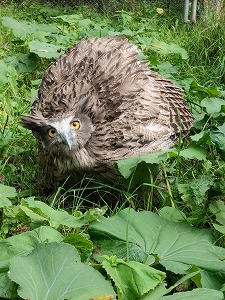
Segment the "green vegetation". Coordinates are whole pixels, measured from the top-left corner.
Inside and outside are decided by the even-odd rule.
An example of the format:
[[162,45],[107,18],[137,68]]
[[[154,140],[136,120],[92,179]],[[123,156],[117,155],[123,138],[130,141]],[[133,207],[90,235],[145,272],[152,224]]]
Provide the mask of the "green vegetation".
[[[225,205],[224,201],[225,193],[225,74],[224,33],[225,15],[217,16],[210,14],[205,17],[200,17],[197,24],[184,24],[176,17],[143,2],[136,12],[119,11],[111,18],[102,15],[87,7],[60,8],[23,2],[22,7],[15,4],[1,6],[0,42],[3,46],[0,50],[0,151],[0,210],[0,298],[41,300],[78,299],[108,300],[112,299],[127,300],[138,299],[149,300],[204,299],[217,300],[224,299],[225,283]],[[120,189],[102,182],[93,182],[90,187],[86,181],[67,191],[62,187],[50,195],[43,188],[42,176],[35,159],[35,142],[33,136],[19,125],[19,116],[29,111],[30,104],[37,92],[43,72],[51,62],[72,45],[84,37],[106,36],[107,35],[123,35],[142,49],[144,59],[148,60],[151,67],[183,88],[194,115],[195,122],[188,138],[176,147],[164,153],[157,153],[118,162],[116,166],[128,183],[126,188]],[[161,171],[160,182],[156,181],[149,170],[157,163]]]

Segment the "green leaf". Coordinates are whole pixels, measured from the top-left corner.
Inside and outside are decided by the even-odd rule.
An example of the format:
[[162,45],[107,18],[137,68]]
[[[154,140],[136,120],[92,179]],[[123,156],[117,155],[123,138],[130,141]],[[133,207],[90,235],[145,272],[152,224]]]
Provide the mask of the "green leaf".
[[179,156],[183,157],[187,159],[192,159],[205,160],[206,158],[207,153],[206,150],[199,146],[194,145],[190,145],[189,147],[185,149],[179,150],[175,148],[172,148],[167,150],[169,158],[170,157],[175,157]]
[[30,51],[31,52],[36,54],[40,57],[49,58],[57,58],[62,54],[65,47],[61,45],[57,45],[44,42],[36,41],[38,40],[34,40],[28,43]]
[[33,221],[42,220],[48,221],[51,227],[57,228],[61,226],[62,225],[74,228],[77,228],[83,226],[86,222],[85,218],[83,216],[77,217],[70,215],[68,212],[64,211],[56,210],[52,208],[43,202],[34,200],[34,197],[30,197],[32,198],[25,199],[22,203],[20,207]]
[[6,298],[14,298],[17,289],[17,285],[8,278],[8,272],[10,260],[14,257],[18,255],[26,255],[32,251],[39,243],[56,241],[59,242],[63,240],[63,236],[57,231],[50,227],[46,226],[44,227],[40,227],[32,231],[28,231],[8,238],[0,241],[0,297],[4,295],[10,295]]
[[[157,299],[160,300],[200,300],[204,300],[208,299],[213,300],[222,300],[224,299],[223,294],[222,292],[210,289],[206,289],[203,288],[199,289],[195,289],[192,291],[182,292],[178,293],[168,296],[162,296],[164,297]],[[151,300],[151,298],[146,298],[146,300]]]
[[116,165],[119,171],[124,178],[128,178],[132,173],[140,162],[144,162],[148,164],[157,164],[162,162],[166,160],[167,158],[167,153],[165,152],[154,152],[156,153],[151,153],[144,155],[134,157],[122,160],[118,160],[116,163]]
[[91,222],[95,220],[98,220],[99,217],[103,216],[106,212],[108,208],[107,206],[104,206],[100,208],[99,207],[91,208],[86,211],[83,216],[84,216],[85,220],[88,220],[86,221]]
[[7,185],[0,184],[0,208],[6,207],[12,205],[12,203],[9,199],[9,198],[13,198],[17,196],[17,193],[15,188],[10,186],[5,186]]
[[[13,30],[13,34],[17,37],[22,38],[20,39],[25,39],[28,33],[29,34],[30,32],[28,23],[26,22],[19,22],[13,18],[9,17],[4,17],[3,16],[2,21],[3,26],[10,28]],[[28,26],[26,26],[27,24]]]
[[93,25],[94,27],[95,23],[95,22],[90,19],[86,19],[88,18],[84,19],[84,18],[79,20],[78,19],[77,26],[78,28],[87,29]]
[[[196,142],[200,145],[208,145],[212,144],[210,137],[210,133],[209,130],[204,130],[206,131],[201,131],[200,133],[190,136],[191,140]],[[203,148],[202,147],[200,151],[202,151]],[[206,153],[205,154],[206,156]]]
[[[181,283],[182,283],[191,278],[196,284],[196,277],[198,277],[197,281],[201,280],[204,282],[204,278],[200,279],[205,275],[203,274],[208,273],[208,272],[201,270],[201,273],[198,268],[194,267],[192,269],[198,270],[196,271],[184,276],[179,280],[172,286],[167,289],[166,289],[164,284],[158,286],[155,290],[151,291],[141,298],[141,300],[161,300],[168,299],[168,297],[170,297],[169,299],[173,300],[177,299],[182,299],[184,300],[189,299],[191,300],[196,299],[196,300],[205,298],[205,299],[215,299],[213,300],[219,299],[217,300],[222,299],[223,295],[221,291],[216,290],[221,288],[222,282],[218,282],[218,279],[221,279],[218,273],[216,273],[210,274],[209,281],[213,276],[214,280],[213,284],[206,284],[207,288],[195,289],[190,292],[174,293],[175,294],[168,296],[164,296],[169,293],[176,287]],[[212,294],[212,298],[211,297],[211,292]],[[203,287],[205,287],[204,283]]]
[[[200,271],[199,269],[194,267],[194,268],[191,269],[197,269],[197,271],[192,271],[188,274],[179,279],[177,282],[167,289],[162,285],[157,287],[156,289],[156,293],[155,294],[155,290],[150,292],[143,297],[142,300],[149,300],[164,299],[164,295],[168,294],[177,287],[182,284],[184,285],[186,283],[191,279],[196,278],[196,276],[200,276]],[[176,297],[177,293],[171,295]],[[181,293],[184,294],[184,292]],[[173,299],[172,297],[171,299]],[[188,295],[187,296],[188,298]]]
[[82,20],[84,18],[82,14],[72,14],[70,15],[62,15],[54,17],[51,18],[58,20],[56,19],[58,19],[70,24],[71,25],[72,25],[78,21],[78,20]]
[[115,266],[112,266],[109,261],[104,260],[102,264],[103,268],[107,271],[107,273],[113,280],[115,284],[119,289],[123,299],[128,299],[133,300],[138,299],[146,293],[153,289],[160,283],[165,279],[165,273],[143,264],[133,261],[124,262],[121,260],[118,261]]
[[164,61],[157,65],[158,70],[159,68],[160,74],[166,74],[164,75],[171,74],[177,74],[178,72],[178,68],[177,66],[173,66],[170,62],[166,61]]
[[215,201],[213,201],[210,205],[209,207],[211,212],[216,215],[216,219],[220,224],[225,225],[225,205],[223,201],[219,200]]
[[153,290],[152,290],[142,297],[141,296],[140,300],[157,300],[161,299],[162,296],[168,293],[168,290],[166,289],[166,285],[167,284],[163,283],[159,285]]
[[19,235],[15,235],[4,240],[0,241],[0,269],[7,269],[9,265],[9,262],[12,257],[19,254],[27,254],[31,252],[39,243],[46,242],[50,242],[54,241],[59,242],[63,240],[63,236],[59,232],[52,228],[48,226],[42,226],[32,231],[28,231],[20,234]]
[[203,130],[208,121],[208,115],[204,112],[199,113],[193,112],[194,118],[195,120],[193,124],[193,127],[199,130]]
[[210,133],[210,137],[213,143],[215,144],[216,148],[220,155],[223,160],[225,160],[225,123],[221,126],[215,127],[215,126],[211,128]]
[[224,235],[225,235],[225,226],[216,224],[214,223],[213,225],[215,229]]
[[225,100],[220,98],[214,98],[210,97],[212,98],[204,98],[201,102],[201,106],[206,108],[206,112],[211,115],[212,114],[221,112],[222,106],[225,106]]
[[225,205],[223,201],[219,200],[212,202],[209,207],[210,211],[216,216],[216,221],[221,224],[220,225],[216,224],[213,224],[216,230],[220,231],[221,233],[225,234]]
[[6,84],[9,80],[8,75],[8,67],[4,61],[2,60],[0,60],[0,86],[2,86]]
[[197,83],[198,82],[194,80],[191,84],[190,89],[191,92],[199,92],[204,95],[206,95],[210,97],[216,97],[220,95],[221,93],[218,89],[218,87],[217,86],[211,87],[210,88],[202,86]]
[[157,285],[161,283],[166,276],[165,273],[143,264],[133,261],[124,262],[122,261],[117,263],[116,267],[112,266],[105,260],[102,265],[106,269],[107,273],[113,280],[118,288],[120,289],[123,299],[130,299],[130,300],[139,298],[151,290],[155,289]]
[[4,17],[3,16],[2,21],[3,26],[13,29],[13,35],[23,40],[25,40],[27,36],[27,35],[31,35],[34,37],[40,37],[50,35],[53,33],[57,33],[58,31],[56,24],[41,24],[39,23],[37,24],[26,21],[17,21],[16,19],[9,17]]
[[194,207],[197,206],[204,201],[206,193],[209,189],[213,183],[213,176],[201,175],[198,178],[191,180],[187,183],[177,185],[178,190],[182,195],[182,199],[189,205]]
[[220,272],[216,272],[202,271],[201,274],[201,279],[202,287],[204,288],[208,288],[212,289],[221,290],[222,292],[222,288],[220,288],[224,285],[225,279],[225,274]]
[[5,58],[4,61],[10,64],[14,65],[15,69],[20,73],[30,72],[34,70],[37,67],[38,63],[38,59],[36,55],[32,53],[28,53],[26,54],[19,54],[16,56],[10,56]]
[[109,282],[105,280],[101,274],[90,266],[81,263],[79,254],[75,248],[69,244],[59,243],[49,243],[47,244],[40,244],[28,255],[24,257],[20,256],[14,257],[11,261],[10,266],[9,277],[18,284],[20,285],[19,294],[21,298],[29,298],[33,300],[40,300],[44,299],[53,300],[74,299],[79,300],[84,300],[92,298],[92,297],[107,294],[114,294],[114,290]]
[[158,40],[155,38],[154,38],[151,43],[150,47],[154,50],[160,53],[161,54],[165,55],[172,54],[177,54],[181,55],[182,59],[187,59],[188,57],[187,51],[185,49],[174,43],[169,43],[169,44],[162,41]]
[[32,210],[26,206],[25,207],[24,202],[23,200],[21,206],[20,204],[20,209],[23,211],[26,216],[30,218],[30,226],[31,224],[32,228],[36,228],[42,225],[46,225],[47,222],[46,217],[39,215],[41,214],[36,213]]
[[132,209],[124,209],[116,215],[110,218],[102,218],[100,222],[95,222],[90,224],[90,232],[91,238],[97,250],[94,258],[99,259],[99,255],[106,255],[110,256],[115,255],[119,258],[138,261],[148,264],[154,264],[154,266],[158,263],[164,266],[166,269],[176,273],[185,274],[193,264],[203,269],[214,271],[224,271],[225,266],[225,262],[220,260],[220,248],[214,246],[213,240],[209,231],[197,229],[187,224],[169,221],[151,212],[144,211],[142,212],[136,212]]
[[129,29],[125,29],[121,31],[120,34],[120,35],[124,35],[125,36],[130,37],[134,36],[136,32],[133,31]]
[[59,232],[52,228],[48,226],[42,226],[34,230],[25,232],[18,235],[15,235],[4,240],[0,240],[0,269],[4,269],[8,268],[9,261],[14,255],[21,254],[27,254],[31,252],[39,243],[46,242],[59,242],[63,240],[63,236]]
[[169,220],[179,222],[183,222],[187,219],[184,213],[176,208],[172,207],[165,206],[159,211],[159,215],[164,218]]
[[17,284],[9,279],[8,274],[4,271],[3,270],[3,274],[1,270],[0,271],[0,297],[5,299],[6,298],[12,299],[16,298],[17,294],[17,288],[18,288]]
[[177,83],[178,81],[179,86],[183,88],[184,91],[188,93],[190,89],[191,84],[193,80],[193,78],[191,77],[186,77],[188,78],[180,79],[176,78]]
[[9,261],[16,253],[9,247],[11,246],[4,241],[6,240],[2,240],[1,242],[0,240],[0,297],[7,298],[14,298],[17,294],[17,285],[9,279],[8,274]]
[[203,148],[199,146],[190,145],[189,147],[180,151],[180,156],[181,156],[187,159],[194,159],[201,160],[205,160],[207,155],[207,151]]
[[62,242],[70,244],[72,245],[77,249],[81,257],[82,261],[86,261],[91,255],[93,248],[93,243],[88,239],[80,234],[76,233],[69,233]]

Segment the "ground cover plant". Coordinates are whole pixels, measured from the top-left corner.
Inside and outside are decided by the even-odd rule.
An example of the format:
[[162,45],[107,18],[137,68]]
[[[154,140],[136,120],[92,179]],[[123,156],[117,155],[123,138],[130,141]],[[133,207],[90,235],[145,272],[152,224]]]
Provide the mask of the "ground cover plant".
[[[225,189],[225,147],[225,131],[224,118],[225,108],[224,31],[225,19],[212,14],[199,19],[197,24],[183,24],[179,18],[169,15],[168,11],[143,3],[133,12],[120,11],[110,18],[87,7],[59,8],[25,2],[19,6],[15,4],[1,5],[0,43],[4,46],[0,48],[0,93],[1,99],[0,164],[0,207],[1,211],[0,230],[0,297],[4,299],[77,299],[89,299],[98,300],[121,299],[169,300],[184,299],[199,300],[207,298],[213,300],[224,299],[225,281],[225,205],[224,201]],[[151,67],[182,87],[195,117],[195,122],[188,138],[176,147],[164,153],[157,153],[118,162],[116,166],[128,183],[126,187],[119,189],[103,182],[93,182],[92,186],[78,185],[68,192],[62,187],[50,194],[44,190],[41,175],[35,160],[35,144],[32,135],[19,125],[19,116],[28,112],[32,100],[36,95],[43,72],[51,62],[73,44],[84,37],[106,36],[107,35],[123,35],[142,49],[144,58],[149,61]],[[156,182],[150,172],[155,163],[159,166],[161,173],[161,182]],[[111,197],[115,203],[110,204]]]

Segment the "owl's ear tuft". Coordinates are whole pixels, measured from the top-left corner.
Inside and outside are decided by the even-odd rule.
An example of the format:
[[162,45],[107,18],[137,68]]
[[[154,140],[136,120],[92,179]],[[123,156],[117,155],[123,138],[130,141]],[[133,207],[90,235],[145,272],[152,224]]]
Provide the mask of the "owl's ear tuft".
[[22,115],[20,118],[20,124],[24,127],[28,129],[36,131],[39,127],[43,126],[43,119],[42,121],[39,117],[30,115]]

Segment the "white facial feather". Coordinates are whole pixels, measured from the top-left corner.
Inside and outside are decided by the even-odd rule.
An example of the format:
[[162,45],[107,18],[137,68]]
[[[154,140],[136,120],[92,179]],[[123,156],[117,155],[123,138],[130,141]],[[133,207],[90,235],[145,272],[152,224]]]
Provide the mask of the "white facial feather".
[[74,117],[72,116],[65,118],[58,121],[52,122],[50,125],[54,128],[56,129],[57,133],[56,137],[58,141],[59,142],[66,143],[70,149],[70,151],[75,144],[76,146],[77,137],[76,139],[77,134],[75,129],[71,128],[70,124]]
[[69,125],[73,118],[73,116],[69,116],[71,117],[64,118],[54,122],[50,123],[50,125],[56,129],[59,133],[62,132],[63,132],[68,129]]

